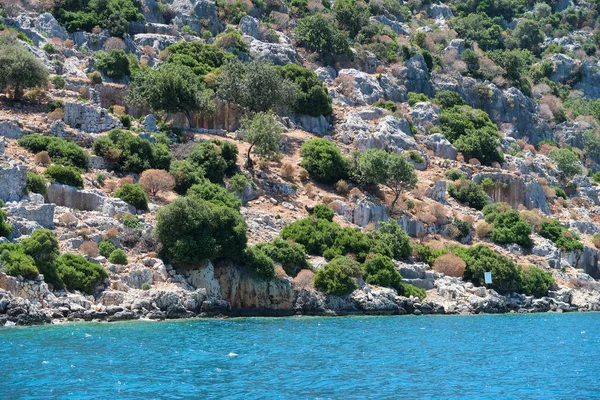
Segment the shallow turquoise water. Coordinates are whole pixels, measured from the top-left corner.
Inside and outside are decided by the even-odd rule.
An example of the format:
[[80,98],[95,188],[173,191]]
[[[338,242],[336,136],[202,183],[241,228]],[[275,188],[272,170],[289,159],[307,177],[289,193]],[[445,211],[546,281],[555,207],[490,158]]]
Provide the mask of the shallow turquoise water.
[[0,399],[51,398],[105,399],[110,398],[235,398],[239,399],[310,398],[358,399],[367,398],[450,398],[577,399],[600,398],[600,314],[596,313],[472,316],[301,318],[254,318],[226,320],[191,320],[170,322],[84,323],[55,326],[0,328]]

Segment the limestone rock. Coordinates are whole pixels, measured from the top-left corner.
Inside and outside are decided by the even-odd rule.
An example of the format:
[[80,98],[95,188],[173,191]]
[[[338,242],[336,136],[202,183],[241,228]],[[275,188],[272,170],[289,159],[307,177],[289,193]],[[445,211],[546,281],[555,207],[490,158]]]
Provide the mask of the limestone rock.
[[26,177],[27,168],[21,165],[17,166],[9,166],[5,167],[0,164],[0,200],[5,202],[14,201],[19,201],[26,193],[26,183],[27,175]]
[[355,146],[362,151],[373,148],[384,149],[389,149],[393,151],[415,149],[416,147],[416,141],[410,133],[410,126],[407,120],[403,118],[398,118],[391,116],[385,116],[379,123],[377,131],[369,134],[359,134],[354,138]]
[[426,137],[425,141],[425,145],[433,151],[435,156],[442,158],[451,160],[455,160],[458,154],[458,150],[440,133],[436,133]]
[[7,207],[8,215],[17,217],[31,221],[37,222],[41,226],[48,229],[54,229],[54,222],[55,204],[35,204],[31,202],[21,202],[17,204]]
[[408,36],[411,34],[411,30],[409,26],[401,21],[389,19],[393,16],[388,17],[383,15],[378,16],[372,16],[369,20],[373,23],[380,23],[389,27],[396,33],[400,35],[404,35]]
[[313,117],[309,115],[296,115],[291,118],[294,122],[296,124],[301,126],[303,130],[319,135],[325,135],[331,128],[331,124],[329,121],[329,119],[322,115],[317,117]]
[[136,34],[134,37],[134,41],[135,45],[141,48],[148,46],[153,47],[156,51],[161,51],[171,45],[175,44],[179,41],[178,38],[171,35],[148,33],[143,34]]
[[245,14],[240,20],[238,27],[240,31],[244,34],[252,37],[255,39],[259,39],[259,24],[257,20],[251,16]]
[[68,39],[68,34],[65,28],[59,24],[57,20],[49,13],[44,13],[39,15],[35,22],[35,29],[39,32],[46,35],[49,38],[53,38],[57,37],[64,41]]
[[551,210],[543,189],[537,180],[530,176],[524,177],[519,177],[503,173],[483,173],[474,175],[472,180],[478,183],[484,178],[488,178],[497,183],[490,195],[494,202],[505,202],[516,208],[521,204],[529,209],[537,209],[546,214],[550,214]]
[[54,203],[59,206],[67,207],[82,210],[91,211],[100,210],[104,204],[105,198],[102,192],[97,190],[79,190],[74,187],[57,183],[53,183],[48,188],[46,198],[49,203]]
[[0,136],[11,139],[20,139],[25,134],[22,130],[22,126],[18,121],[14,120],[2,120],[0,123]]
[[243,39],[248,45],[248,50],[251,56],[255,58],[265,59],[276,65],[286,65],[292,63],[300,63],[300,59],[295,47],[287,36],[279,33],[279,42],[275,43],[263,42],[250,36],[244,35]]
[[159,132],[159,130],[157,126],[156,119],[153,114],[149,114],[144,118],[143,127],[144,131],[147,132],[152,133]]
[[434,92],[433,87],[429,80],[430,74],[427,66],[421,54],[417,53],[412,57],[406,61],[405,66],[398,70],[395,75],[398,79],[406,88],[410,92],[423,93],[431,97],[433,96]]
[[132,268],[130,267],[129,271],[125,274],[121,274],[120,278],[129,287],[137,289],[141,289],[145,283],[149,284],[153,284],[153,271],[150,269],[136,265]]
[[119,128],[123,126],[117,118],[109,114],[106,109],[96,107],[92,105],[79,102],[66,102],[64,112],[64,121],[73,128],[83,130],[81,131],[95,133],[108,131],[114,128]]

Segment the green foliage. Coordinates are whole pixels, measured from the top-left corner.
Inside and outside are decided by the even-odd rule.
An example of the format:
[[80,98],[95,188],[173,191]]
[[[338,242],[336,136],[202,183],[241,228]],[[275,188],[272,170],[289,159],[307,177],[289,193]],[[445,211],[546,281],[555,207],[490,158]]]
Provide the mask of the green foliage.
[[124,265],[128,263],[127,256],[125,252],[123,250],[119,249],[114,249],[110,254],[108,258],[108,261],[114,264],[117,264]]
[[205,179],[204,174],[204,169],[188,160],[174,160],[171,164],[170,172],[176,181],[175,191],[180,194],[185,194],[189,188],[196,184],[202,183]]
[[533,242],[530,237],[531,231],[530,225],[520,217],[518,211],[514,210],[510,210],[494,213],[493,222],[488,219],[490,214],[486,214],[486,210],[485,206],[483,210],[487,223],[492,222],[493,228],[489,237],[492,242],[500,244],[515,243],[525,248],[529,248],[533,247]]
[[314,207],[312,215],[317,218],[322,219],[329,221],[333,221],[334,213],[333,209],[327,205],[325,204],[319,204]]
[[134,215],[130,214],[124,214],[120,216],[119,221],[120,222],[125,226],[129,228],[136,229],[137,229],[141,227],[141,223],[138,217]]
[[79,146],[73,142],[50,136],[44,136],[32,134],[24,136],[18,141],[19,145],[35,153],[43,151],[47,151],[54,163],[68,166],[72,166],[83,169],[87,169],[89,165],[89,155]]
[[529,50],[533,52],[538,52],[540,46],[544,40],[544,35],[540,28],[538,22],[527,19],[521,19],[512,33],[512,38],[516,41],[515,45],[520,48]]
[[478,159],[482,164],[489,165],[494,162],[500,162],[504,161],[503,153],[498,149],[500,136],[496,125],[490,120],[488,115],[484,111],[474,109],[468,106],[456,106],[449,109],[444,109],[440,116],[440,120],[442,132],[447,139],[452,142],[457,149],[463,153],[467,159],[474,158]]
[[326,139],[320,138],[307,140],[301,147],[301,155],[302,157],[301,166],[306,169],[312,178],[316,181],[323,183],[332,184],[347,177],[347,167],[348,163],[337,146],[332,142]]
[[280,234],[283,239],[291,240],[304,246],[309,254],[317,255],[321,255],[334,244],[336,236],[341,229],[338,224],[327,220],[314,217],[308,217],[295,222],[284,227]]
[[471,281],[474,285],[479,286],[484,285],[484,272],[492,272],[492,277],[493,283],[491,286],[500,293],[507,293],[520,290],[521,284],[521,272],[519,267],[511,260],[507,257],[496,253],[485,245],[480,244],[473,247],[453,249],[453,253],[463,259],[466,264],[464,279]]
[[240,32],[230,27],[227,27],[225,32],[220,33],[217,37],[214,43],[218,48],[226,49],[236,55],[240,55],[240,53],[248,53],[248,47],[245,41],[243,40]]
[[[196,145],[188,157],[188,160],[193,167],[197,178],[201,170],[207,179],[214,183],[221,183],[226,173],[233,172],[236,166],[238,150],[236,145],[233,143],[216,139],[202,142]],[[178,177],[174,175],[177,183]]]
[[30,171],[27,171],[27,178],[26,182],[27,188],[29,192],[37,193],[45,196],[47,189],[47,182],[45,178]]
[[448,190],[449,195],[464,204],[479,210],[483,209],[489,202],[487,195],[481,186],[472,181],[468,181],[461,177],[460,179],[449,185]]
[[27,279],[35,279],[39,274],[39,272],[32,257],[28,256],[20,245],[16,244],[0,244],[0,267],[3,267],[8,275],[15,276],[21,276]]
[[437,258],[447,253],[446,249],[435,250],[425,245],[419,244],[415,244],[416,253],[416,257],[418,261],[427,263],[428,265],[433,266]]
[[247,63],[237,60],[233,60],[226,63],[221,68],[221,73],[216,81],[218,86],[217,93],[218,97],[224,100],[238,105],[252,112],[266,112],[272,110],[285,110],[294,107],[297,102],[300,90],[296,84],[282,77],[275,66],[268,62],[261,59],[257,59]]
[[240,259],[243,255],[247,240],[245,223],[240,213],[229,207],[212,203],[194,196],[188,196],[176,200],[158,211],[156,224],[157,236],[162,245],[162,253],[169,258],[171,262],[178,264],[198,265],[206,260],[221,258]]
[[92,295],[97,285],[107,278],[108,274],[102,267],[87,260],[82,255],[68,254],[64,254],[56,259],[58,267],[58,275],[68,290],[79,290]]
[[554,190],[557,197],[560,197],[566,200],[567,198],[566,191],[565,193],[564,189],[558,186],[552,186],[550,187]]
[[355,290],[357,287],[354,277],[362,273],[362,266],[356,261],[344,256],[340,256],[332,260],[315,274],[314,284],[316,289],[329,294],[341,296],[348,294]]
[[349,44],[347,38],[347,33],[340,30],[327,17],[317,12],[316,14],[305,17],[298,20],[294,33],[299,44],[309,50],[321,53],[330,53],[349,56],[351,53]]
[[250,120],[244,123],[247,130],[247,134],[244,139],[250,146],[247,152],[248,163],[248,167],[251,168],[253,163],[251,157],[252,149],[259,157],[267,159],[274,159],[279,153],[279,147],[283,128],[276,120],[274,115],[270,113],[259,112]]
[[372,247],[372,243],[368,236],[360,231],[358,228],[345,227],[336,232],[334,242],[328,249],[323,252],[323,256],[327,259],[330,260],[338,256],[351,255],[359,262],[364,262]]
[[579,241],[579,237],[577,234],[562,227],[557,219],[549,219],[541,223],[540,235],[554,242],[559,248],[565,252],[581,251],[584,249],[584,245]]
[[534,266],[530,266],[530,267],[522,269],[521,276],[522,292],[528,295],[532,295],[537,297],[541,297],[547,295],[549,289],[552,289],[555,285],[552,274]]
[[583,135],[583,145],[584,143],[583,150],[584,154],[589,158],[594,158],[600,161],[600,135],[596,132],[592,130],[586,130]]
[[600,99],[592,100],[587,100],[582,98],[576,97],[569,97],[564,103],[565,106],[572,111],[575,117],[582,115],[595,117],[596,121],[600,122]]
[[140,173],[148,169],[160,169],[169,170],[171,159],[171,154],[168,146],[161,143],[154,144],[147,140],[135,135],[128,131],[117,129],[113,129],[105,136],[101,137],[94,142],[92,149],[95,154],[114,164],[115,171],[126,172]]
[[296,64],[287,64],[279,70],[280,75],[285,79],[294,83],[299,89],[297,101],[293,107],[293,111],[298,114],[306,114],[315,117],[322,115],[328,116],[332,114],[332,99],[329,95],[327,89],[317,76],[315,72]]
[[30,237],[23,240],[21,244],[25,253],[33,259],[40,273],[44,275],[44,280],[53,285],[55,289],[62,288],[63,283],[58,274],[56,260],[60,253],[58,241],[54,232],[48,229],[38,229],[33,232]]
[[532,54],[528,50],[514,49],[512,50],[497,50],[488,52],[488,56],[499,66],[504,69],[504,76],[512,83],[518,86],[523,76],[532,62]]
[[402,191],[412,189],[416,184],[418,179],[413,166],[405,157],[393,152],[377,149],[370,149],[363,153],[353,152],[352,165],[351,169],[353,178],[364,184],[380,184],[386,186],[394,193],[395,197],[390,207],[393,208]]
[[133,117],[127,114],[122,114],[124,115],[119,115],[118,118],[122,125],[126,128],[130,128],[133,120]]
[[406,283],[402,282],[401,285],[401,289],[399,293],[406,297],[417,297],[422,300],[426,297],[426,291],[411,284]]
[[288,275],[294,277],[301,269],[311,269],[310,265],[307,261],[305,248],[300,244],[290,241],[283,240],[279,238],[275,238],[270,242],[257,244],[256,247],[263,251],[266,255],[276,262],[280,263],[282,267]]
[[125,52],[120,49],[112,49],[114,50],[102,51],[98,51],[95,55],[95,66],[97,70],[112,78],[119,79],[130,74],[129,60]]
[[457,18],[452,21],[452,28],[457,32],[459,37],[470,41],[477,42],[480,48],[485,51],[501,48],[503,47],[502,32],[502,27],[496,23],[493,19],[483,13],[478,13],[476,14],[470,14],[463,18]]
[[391,219],[386,222],[381,222],[379,229],[372,232],[369,235],[372,241],[372,245],[371,252],[378,254],[383,254],[398,260],[407,258],[411,255],[412,249],[409,236],[400,226],[396,220]]
[[465,105],[465,101],[457,92],[448,90],[441,90],[436,93],[434,98],[434,102],[436,102],[441,108],[446,109],[453,108],[451,107]]
[[390,258],[380,254],[377,254],[365,261],[364,266],[364,279],[367,283],[396,289],[399,293],[403,293],[402,277],[396,268],[393,262]]
[[131,82],[126,100],[129,104],[142,107],[148,107],[157,112],[171,114],[180,112],[187,116],[189,126],[193,126],[192,113],[199,113],[205,115],[211,115],[215,112],[214,95],[213,91],[204,87],[203,83],[191,67],[173,62],[161,65],[158,69],[145,68],[134,74],[132,84]]
[[452,181],[455,181],[466,178],[463,172],[455,169],[451,169],[453,170],[447,170],[445,174],[446,178]]
[[248,184],[252,184],[252,181],[245,175],[241,173],[236,173],[228,182],[227,190],[234,193],[241,194],[246,188]]
[[19,101],[23,94],[24,89],[40,86],[44,86],[47,82],[49,73],[43,63],[31,53],[24,48],[17,40],[8,36],[2,36],[0,39],[0,89],[12,89],[13,93],[13,99]]
[[60,165],[52,165],[45,170],[45,175],[51,183],[57,182],[66,185],[73,186],[77,188],[82,189],[84,185],[81,175],[79,170],[73,167]]
[[268,280],[274,278],[275,275],[274,264],[273,260],[258,246],[254,246],[246,248],[244,256],[244,262],[246,267],[254,272],[261,277]]
[[362,27],[368,24],[370,13],[368,6],[360,0],[338,0],[334,3],[333,12],[338,25],[341,29],[349,32],[351,38],[355,37]]
[[81,30],[91,31],[96,25],[109,30],[112,36],[123,37],[129,30],[129,21],[140,21],[144,20],[144,16],[140,11],[140,3],[135,0],[116,0],[86,1],[82,4],[80,0],[66,0],[60,3],[60,7],[55,8],[54,15],[59,22],[70,32]]
[[396,112],[398,108],[396,104],[392,101],[387,101],[379,100],[372,104],[375,108],[376,107],[388,110],[392,112]]
[[55,76],[51,79],[52,83],[56,89],[62,89],[65,87],[66,83],[66,81],[62,76],[58,75],[56,76]]
[[219,68],[228,60],[233,58],[232,54],[225,51],[213,45],[205,44],[198,41],[193,41],[187,42],[183,41],[167,47],[167,51],[170,53],[167,59],[167,63],[171,63],[186,66],[192,69],[195,74],[201,77]]
[[241,200],[233,194],[228,192],[226,189],[221,186],[211,183],[206,182],[204,183],[191,186],[187,192],[187,196],[195,196],[200,199],[208,201],[217,205],[223,205],[233,209],[239,211],[241,207]]
[[99,244],[98,248],[100,256],[107,257],[111,256],[111,255],[113,251],[117,250],[117,247],[111,241],[107,240],[102,240]]
[[140,184],[134,184],[126,183],[119,188],[115,193],[115,197],[117,197],[131,205],[133,205],[136,209],[141,210],[148,210],[148,198],[143,188]]
[[0,209],[0,237],[7,237],[11,234],[12,230],[12,225],[7,223],[6,220],[6,213],[1,207]]
[[429,101],[429,97],[426,95],[422,93],[408,92],[408,104],[412,106],[420,102],[425,102]]
[[563,176],[564,177],[568,178],[580,173],[582,169],[581,166],[579,155],[572,150],[567,148],[561,148],[552,150],[549,154],[549,157],[555,162],[556,166]]

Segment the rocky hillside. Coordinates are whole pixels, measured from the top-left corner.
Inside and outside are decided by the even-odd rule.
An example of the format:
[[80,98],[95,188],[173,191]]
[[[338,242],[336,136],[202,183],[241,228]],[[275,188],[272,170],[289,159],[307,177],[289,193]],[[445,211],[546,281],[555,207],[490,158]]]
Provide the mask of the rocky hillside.
[[[102,2],[71,0],[0,0],[0,206],[0,325],[41,323],[64,319],[111,320],[228,315],[271,315],[410,314],[600,310],[600,89],[598,4],[585,1],[527,2],[523,0],[476,2],[451,0],[444,3],[392,0],[289,1],[285,0],[110,0]],[[485,283],[484,272],[492,272],[492,283]]]

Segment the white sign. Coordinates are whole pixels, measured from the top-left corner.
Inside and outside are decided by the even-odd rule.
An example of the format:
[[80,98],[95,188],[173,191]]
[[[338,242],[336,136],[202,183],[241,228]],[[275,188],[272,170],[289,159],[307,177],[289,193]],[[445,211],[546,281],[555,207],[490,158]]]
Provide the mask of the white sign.
[[485,284],[492,284],[492,272],[484,272],[484,276]]

